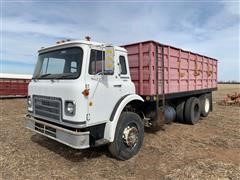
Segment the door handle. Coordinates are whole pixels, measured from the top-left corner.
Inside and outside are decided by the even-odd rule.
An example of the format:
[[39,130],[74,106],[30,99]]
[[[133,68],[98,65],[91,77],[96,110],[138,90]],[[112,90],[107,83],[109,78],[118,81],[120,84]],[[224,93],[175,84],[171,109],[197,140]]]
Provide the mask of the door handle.
[[117,85],[113,85],[113,87],[121,87],[123,85],[119,84],[115,84]]

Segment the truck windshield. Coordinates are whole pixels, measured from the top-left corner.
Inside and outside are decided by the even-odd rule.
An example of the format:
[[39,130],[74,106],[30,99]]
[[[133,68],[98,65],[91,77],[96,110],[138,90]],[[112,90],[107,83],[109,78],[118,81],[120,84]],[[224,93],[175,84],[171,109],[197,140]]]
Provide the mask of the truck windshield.
[[79,77],[81,73],[81,69],[83,56],[83,52],[82,48],[78,47],[73,47],[71,48],[67,48],[48,52],[44,53],[40,53],[38,57],[38,61],[33,75],[33,79],[75,79]]

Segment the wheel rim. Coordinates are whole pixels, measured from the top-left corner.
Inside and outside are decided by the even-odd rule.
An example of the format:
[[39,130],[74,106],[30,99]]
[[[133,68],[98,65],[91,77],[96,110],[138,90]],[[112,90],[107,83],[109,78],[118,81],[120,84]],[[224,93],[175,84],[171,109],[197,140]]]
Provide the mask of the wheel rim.
[[208,112],[210,108],[210,104],[209,99],[206,98],[205,101],[205,107],[204,105],[205,112]]
[[123,131],[122,139],[123,139],[124,144],[128,147],[133,148],[138,142],[138,137],[139,133],[137,128],[134,126],[127,126]]

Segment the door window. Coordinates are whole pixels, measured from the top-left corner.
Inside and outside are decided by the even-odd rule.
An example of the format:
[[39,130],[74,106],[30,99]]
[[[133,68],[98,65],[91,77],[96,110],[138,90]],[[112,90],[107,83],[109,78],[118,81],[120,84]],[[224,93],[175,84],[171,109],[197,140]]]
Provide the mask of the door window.
[[127,74],[127,71],[125,57],[123,56],[119,56],[119,61],[121,69],[121,70],[120,74],[125,75]]
[[103,72],[104,61],[105,57],[105,53],[103,51],[97,50],[91,50],[90,59],[89,70],[89,74],[94,75],[98,73]]

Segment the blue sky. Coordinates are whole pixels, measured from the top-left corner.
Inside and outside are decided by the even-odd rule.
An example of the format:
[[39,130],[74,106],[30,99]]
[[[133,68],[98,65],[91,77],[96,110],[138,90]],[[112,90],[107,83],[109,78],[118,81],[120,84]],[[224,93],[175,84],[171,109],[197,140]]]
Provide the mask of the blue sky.
[[101,42],[112,43],[117,45],[146,40],[155,40],[165,44],[168,44],[219,59],[219,67],[218,80],[235,80],[240,81],[239,33],[240,25],[239,1],[160,1],[162,2],[154,1],[119,1],[115,2],[111,1],[63,1],[51,0],[33,1],[27,0],[23,1],[3,0],[1,8],[2,16],[2,24],[1,33],[2,37],[1,56],[1,72],[8,73],[13,73],[32,74],[37,57],[37,50],[43,46],[49,46],[62,39],[82,39],[87,35],[91,36],[92,40]]

